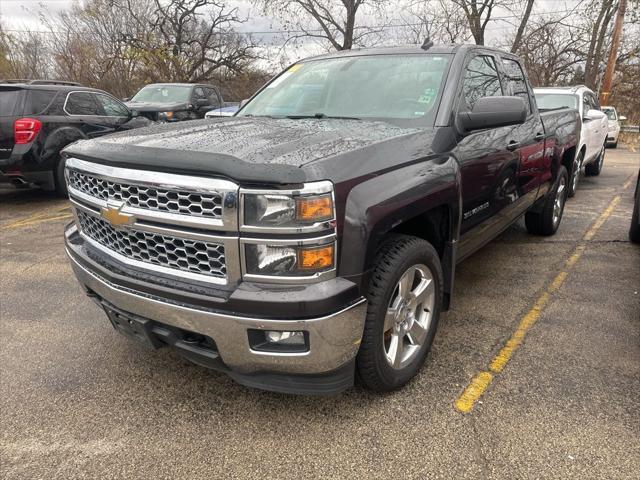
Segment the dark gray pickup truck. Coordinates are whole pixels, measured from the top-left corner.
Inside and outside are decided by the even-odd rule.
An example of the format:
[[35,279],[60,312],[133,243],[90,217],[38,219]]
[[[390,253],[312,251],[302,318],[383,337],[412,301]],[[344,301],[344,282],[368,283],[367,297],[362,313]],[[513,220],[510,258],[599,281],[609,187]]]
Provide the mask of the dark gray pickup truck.
[[233,118],[157,126],[74,144],[64,150],[69,193],[76,219],[66,230],[66,246],[74,271],[87,294],[102,307],[117,330],[152,347],[171,346],[197,364],[224,371],[244,385],[282,392],[333,394],[352,386],[356,374],[367,387],[380,391],[395,389],[409,381],[423,364],[435,334],[441,312],[450,306],[456,265],[523,216],[531,234],[553,235],[560,223],[580,129],[578,112],[566,108],[540,116],[519,58],[496,50],[473,46],[436,46],[353,51],[317,57],[296,63],[263,87]]

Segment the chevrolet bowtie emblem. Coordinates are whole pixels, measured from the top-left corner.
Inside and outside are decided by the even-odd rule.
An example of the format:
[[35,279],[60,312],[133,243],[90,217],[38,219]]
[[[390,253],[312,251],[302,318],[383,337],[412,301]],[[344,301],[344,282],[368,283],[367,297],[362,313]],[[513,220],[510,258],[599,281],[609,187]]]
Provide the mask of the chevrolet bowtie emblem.
[[123,202],[119,204],[108,204],[107,207],[101,209],[101,216],[106,220],[112,225],[116,227],[126,225],[131,225],[136,222],[135,216],[130,214],[122,213],[121,210],[124,205]]

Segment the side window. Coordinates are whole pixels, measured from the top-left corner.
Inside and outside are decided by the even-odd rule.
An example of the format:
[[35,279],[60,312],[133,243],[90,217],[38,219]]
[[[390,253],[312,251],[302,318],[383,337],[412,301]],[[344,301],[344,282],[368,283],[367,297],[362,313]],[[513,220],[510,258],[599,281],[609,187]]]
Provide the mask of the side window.
[[34,89],[30,91],[30,107],[28,112],[24,112],[28,115],[36,115],[44,113],[52,102],[57,92],[48,90],[40,90]]
[[194,90],[193,97],[193,101],[195,102],[202,99],[208,100],[207,97],[204,92],[203,88],[197,86]]
[[499,96],[503,94],[494,58],[490,56],[481,55],[474,58],[469,62],[464,75],[463,84],[463,102],[461,105],[461,110],[471,110],[479,98],[490,96]]
[[64,108],[67,113],[71,115],[78,115],[101,116],[103,115],[102,108],[98,103],[93,93],[89,92],[73,92],[68,95]]
[[128,109],[122,104],[118,101],[111,97],[107,95],[102,94],[98,94],[97,97],[103,108],[106,116],[110,116],[121,117],[128,117],[129,113]]
[[503,59],[502,62],[507,81],[512,95],[520,97],[524,100],[527,110],[527,117],[531,112],[531,100],[527,83],[522,69],[520,65],[517,61],[510,59]]
[[220,100],[217,93],[215,89],[209,88],[205,88],[205,92],[208,98],[209,98],[210,104],[212,107],[217,108],[221,106],[220,101]]

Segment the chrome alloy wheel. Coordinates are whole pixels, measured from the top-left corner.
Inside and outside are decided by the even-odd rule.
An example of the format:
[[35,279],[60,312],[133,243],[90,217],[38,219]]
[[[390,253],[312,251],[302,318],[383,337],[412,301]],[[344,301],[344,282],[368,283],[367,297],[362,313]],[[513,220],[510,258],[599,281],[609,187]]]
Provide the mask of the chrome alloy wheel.
[[554,202],[553,211],[553,217],[552,219],[554,227],[556,227],[560,221],[563,209],[565,198],[565,193],[566,181],[564,176],[560,176],[559,182]]
[[399,280],[390,300],[386,313],[383,331],[383,347],[386,360],[393,369],[400,369],[410,364],[417,355],[425,341],[430,327],[435,306],[435,285],[433,275],[427,266],[423,264],[417,264],[406,270]]

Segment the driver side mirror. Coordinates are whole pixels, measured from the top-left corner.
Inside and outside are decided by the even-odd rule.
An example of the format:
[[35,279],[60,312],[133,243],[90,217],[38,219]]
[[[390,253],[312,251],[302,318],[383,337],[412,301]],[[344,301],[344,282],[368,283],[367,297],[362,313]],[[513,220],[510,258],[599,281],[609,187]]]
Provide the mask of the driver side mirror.
[[242,108],[248,103],[249,99],[244,99],[240,102],[239,107],[240,108]]
[[127,102],[130,101],[130,97],[126,97],[122,99],[123,102]]
[[527,113],[525,104],[522,98],[514,96],[492,96],[479,98],[471,111],[458,113],[458,122],[465,133],[476,130],[494,128],[521,124],[525,122]]

